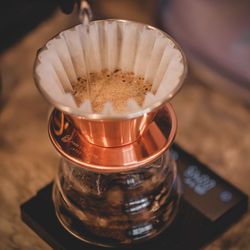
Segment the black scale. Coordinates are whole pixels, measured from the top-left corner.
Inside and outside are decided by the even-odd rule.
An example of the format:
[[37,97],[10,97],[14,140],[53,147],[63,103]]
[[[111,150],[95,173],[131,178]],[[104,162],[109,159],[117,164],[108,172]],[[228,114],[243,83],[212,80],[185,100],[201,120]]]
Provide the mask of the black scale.
[[[129,247],[129,249],[147,250],[156,249],[158,250],[197,249],[207,244],[217,237],[240,218],[247,210],[248,204],[248,196],[223,179],[212,171],[205,165],[201,163],[194,157],[189,154],[176,145],[174,145],[171,150],[173,155],[177,162],[178,169],[178,173],[183,185],[183,192],[180,207],[176,218],[170,227],[154,239],[141,244]],[[108,249],[88,244],[74,237],[63,228],[56,217],[54,210],[51,196],[52,184],[50,184],[37,193],[37,195],[25,203],[21,207],[21,212],[22,220],[53,248],[58,249],[71,250],[76,249],[95,250]]]

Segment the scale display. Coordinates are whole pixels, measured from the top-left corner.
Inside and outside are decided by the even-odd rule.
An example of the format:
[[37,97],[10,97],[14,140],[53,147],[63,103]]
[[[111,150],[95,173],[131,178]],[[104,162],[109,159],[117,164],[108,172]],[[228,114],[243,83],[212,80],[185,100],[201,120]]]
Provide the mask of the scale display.
[[223,214],[234,206],[241,201],[242,197],[242,193],[230,184],[217,175],[206,166],[193,157],[188,154],[182,150],[177,146],[173,146],[172,153],[177,163],[178,168],[178,172],[182,180],[184,188],[184,193],[183,195],[184,199],[190,203],[198,210],[211,220],[215,221]]

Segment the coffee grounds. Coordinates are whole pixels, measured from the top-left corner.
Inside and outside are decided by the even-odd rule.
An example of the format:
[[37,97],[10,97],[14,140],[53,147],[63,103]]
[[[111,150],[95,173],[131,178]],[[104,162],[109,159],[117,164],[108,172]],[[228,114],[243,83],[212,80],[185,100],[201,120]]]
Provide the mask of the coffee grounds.
[[87,78],[81,77],[77,79],[78,81],[72,84],[73,90],[72,95],[73,95],[77,105],[80,106],[85,99],[90,99],[92,106],[93,111],[96,113],[100,113],[103,109],[104,104],[109,101],[112,103],[113,107],[116,112],[125,112],[127,105],[127,100],[130,98],[134,99],[138,104],[140,106],[142,106],[146,93],[150,91],[152,87],[152,84],[148,82],[144,82],[144,77],[135,76],[133,72],[124,73],[119,69],[117,69],[112,72],[108,70],[104,70],[98,73],[90,73],[89,79],[90,83],[90,97],[88,96],[87,85]]

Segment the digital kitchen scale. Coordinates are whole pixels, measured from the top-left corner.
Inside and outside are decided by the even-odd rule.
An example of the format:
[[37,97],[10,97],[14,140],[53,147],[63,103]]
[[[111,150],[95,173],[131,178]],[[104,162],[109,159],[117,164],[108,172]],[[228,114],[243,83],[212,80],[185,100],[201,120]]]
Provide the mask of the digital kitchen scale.
[[[174,145],[171,150],[177,164],[179,176],[182,182],[183,190],[180,207],[177,215],[173,223],[162,233],[157,237],[153,239],[137,245],[131,245],[128,249],[155,249],[159,250],[168,249],[191,249],[193,250],[201,247],[210,242],[218,236],[241,217],[247,211],[248,203],[248,196],[212,171],[205,165],[176,145]],[[21,207],[21,215],[23,221],[54,249],[83,249],[87,250],[94,249],[105,249],[105,248],[88,244],[76,238],[64,229],[58,220],[55,214],[51,195],[52,187],[52,183],[47,186],[38,192],[36,196],[24,203]]]

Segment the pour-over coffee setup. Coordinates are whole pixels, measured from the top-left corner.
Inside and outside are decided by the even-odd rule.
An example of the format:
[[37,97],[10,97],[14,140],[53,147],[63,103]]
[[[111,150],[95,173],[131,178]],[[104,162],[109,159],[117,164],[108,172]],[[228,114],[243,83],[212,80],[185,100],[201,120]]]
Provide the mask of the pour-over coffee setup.
[[[33,213],[28,207],[36,207],[43,203],[49,208],[53,202],[53,218],[51,222],[56,231],[60,226],[64,228],[59,230],[62,234],[70,234],[68,242],[75,242],[76,246],[85,249],[91,248],[91,244],[103,247],[115,247],[126,246],[141,247],[155,239],[167,239],[170,249],[179,247],[191,242],[187,237],[190,233],[181,232],[180,227],[197,233],[200,229],[185,219],[192,209],[194,221],[202,217],[202,224],[207,225],[213,236],[225,229],[222,225],[218,231],[212,229],[219,218],[224,217],[223,225],[229,225],[243,213],[248,205],[246,196],[206,168],[199,169],[201,164],[176,146],[171,149],[177,130],[177,122],[175,113],[169,101],[179,90],[186,76],[187,66],[185,56],[176,42],[164,32],[153,27],[126,20],[100,20],[82,24],[63,32],[51,40],[38,52],[34,69],[35,83],[42,94],[54,107],[48,122],[49,138],[61,157],[59,168],[52,188],[48,187],[38,197],[23,205],[22,210],[23,219],[34,229],[40,224],[39,234],[53,246],[69,248],[57,234],[49,233],[52,240],[48,240],[48,222],[34,222],[38,212]],[[142,108],[130,100],[124,113],[117,113],[109,102],[105,104],[102,112],[98,114],[94,113],[88,100],[78,107],[71,96],[71,82],[81,75],[107,68],[112,71],[118,68],[126,72],[131,71],[152,81],[152,91],[147,93]],[[206,193],[213,191],[217,188],[226,189],[234,198],[214,217],[197,202],[198,198],[204,199]],[[196,242],[198,246],[208,240],[203,234],[201,242]],[[223,215],[236,209],[233,217]],[[189,161],[194,162],[197,167],[190,169]],[[201,184],[204,175],[208,176],[205,185]],[[203,189],[203,194],[197,192],[198,188]],[[183,238],[182,244],[177,242]],[[48,195],[52,197],[43,198]]]

